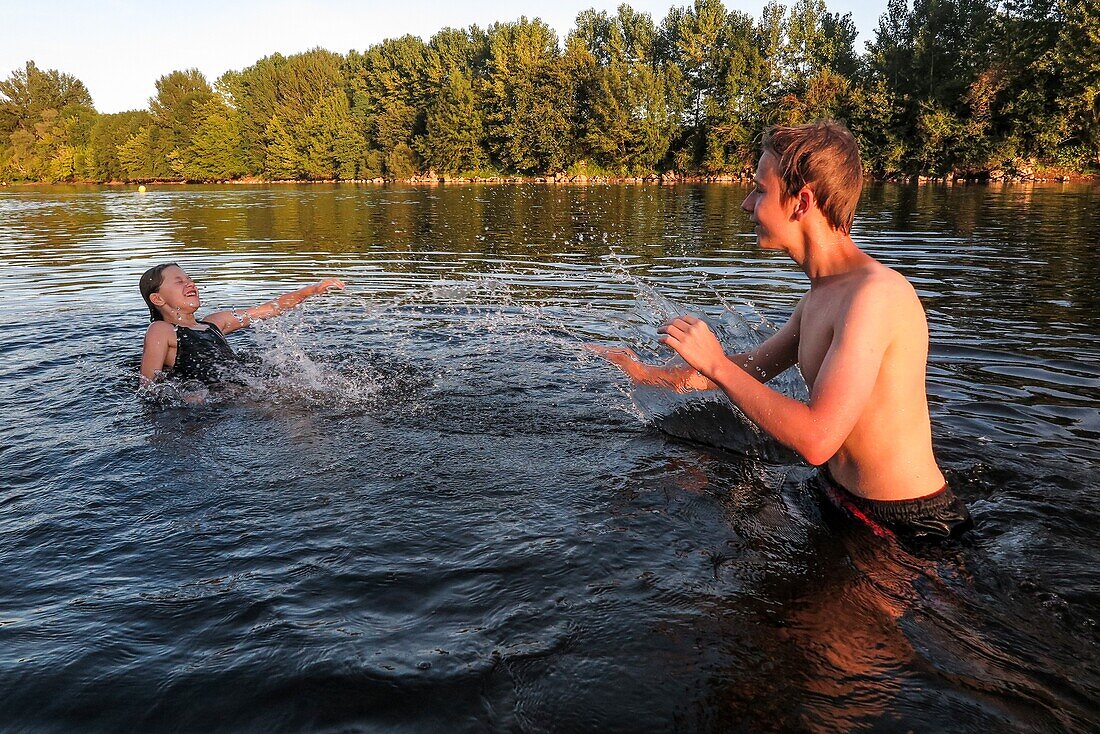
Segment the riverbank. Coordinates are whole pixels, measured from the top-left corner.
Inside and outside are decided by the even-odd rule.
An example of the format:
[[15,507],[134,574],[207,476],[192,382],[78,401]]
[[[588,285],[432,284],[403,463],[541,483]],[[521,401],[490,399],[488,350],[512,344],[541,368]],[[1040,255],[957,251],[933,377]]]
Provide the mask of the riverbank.
[[[639,176],[574,175],[562,173],[553,175],[530,176],[518,175],[476,176],[461,176],[426,174],[402,178],[380,177],[349,179],[273,179],[258,177],[216,180],[145,179],[105,181],[35,182],[0,182],[0,187],[67,185],[86,185],[109,186],[213,184],[224,185],[321,184],[351,183],[379,185],[397,183],[417,185],[494,184],[543,184],[566,185],[635,184],[668,185],[697,184],[748,184],[754,179],[750,173],[707,176],[664,173]],[[953,185],[958,184],[1020,184],[1041,182],[1078,183],[1100,182],[1100,173],[1085,174],[1057,169],[1009,174],[998,170],[975,173],[957,173],[947,176],[921,176],[867,177],[867,181],[880,183]]]
[[[70,182],[0,182],[0,188],[51,186],[180,186],[213,184],[235,186],[286,184],[406,184],[424,186],[484,184],[549,184],[563,186],[585,186],[619,184],[645,184],[657,186],[671,186],[687,184],[748,184],[752,182],[752,176],[678,176],[665,174],[653,176],[486,176],[411,176],[407,178],[388,178],[381,176],[374,178],[235,178],[215,180],[183,180],[168,178],[143,178],[132,180],[74,180]],[[1025,176],[898,176],[887,178],[867,177],[868,182],[884,184],[936,184],[941,185],[1067,183],[1083,184],[1100,181],[1100,174],[1060,174],[1054,175]]]

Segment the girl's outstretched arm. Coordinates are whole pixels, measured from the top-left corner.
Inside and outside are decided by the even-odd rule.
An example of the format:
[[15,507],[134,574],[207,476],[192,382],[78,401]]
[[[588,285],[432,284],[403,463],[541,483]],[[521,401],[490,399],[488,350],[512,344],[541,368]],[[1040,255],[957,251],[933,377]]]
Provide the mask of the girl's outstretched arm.
[[339,279],[329,278],[312,285],[284,295],[260,305],[247,309],[222,311],[211,314],[204,319],[215,324],[224,333],[229,333],[249,325],[254,321],[271,318],[296,307],[306,299],[326,292],[332,289],[345,289],[345,284]]

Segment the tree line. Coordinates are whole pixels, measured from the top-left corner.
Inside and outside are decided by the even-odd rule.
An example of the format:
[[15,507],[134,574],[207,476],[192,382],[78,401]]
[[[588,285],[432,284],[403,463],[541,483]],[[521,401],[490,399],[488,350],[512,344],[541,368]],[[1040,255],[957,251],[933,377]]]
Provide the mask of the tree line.
[[844,119],[859,139],[870,173],[878,177],[1025,175],[1042,169],[1081,173],[1100,166],[1100,6],[1089,0],[889,0],[871,40],[859,53],[851,14],[830,13],[823,0],[769,1],[758,18],[725,8],[721,0],[696,0],[688,7],[672,7],[661,22],[624,4],[615,12],[583,10],[563,42],[544,21],[527,19],[439,31],[427,41],[408,35],[344,54],[319,49],[288,56],[273,54],[242,70],[227,72],[212,84],[196,69],[175,71],[158,79],[147,110],[99,114],[84,83],[70,74],[38,68],[31,60],[0,83],[0,181],[105,181],[169,180],[408,178],[421,173],[475,177],[569,173],[633,177],[661,172],[703,176],[738,175],[751,169],[762,129],[772,124],[797,124],[825,117]]

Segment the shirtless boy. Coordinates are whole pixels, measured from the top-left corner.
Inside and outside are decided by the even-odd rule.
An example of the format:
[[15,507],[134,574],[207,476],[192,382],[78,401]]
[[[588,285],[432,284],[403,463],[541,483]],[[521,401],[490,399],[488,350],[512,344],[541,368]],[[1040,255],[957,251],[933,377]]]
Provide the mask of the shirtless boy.
[[[925,313],[912,286],[901,275],[859,250],[849,234],[863,179],[857,143],[849,131],[834,121],[771,129],[765,138],[753,189],[741,206],[751,216],[760,248],[785,251],[809,277],[811,286],[783,328],[749,353],[726,355],[705,322],[686,314],[661,326],[662,340],[687,362],[676,368],[642,364],[630,350],[596,349],[635,380],[685,390],[720,388],[755,424],[821,470],[818,483],[835,506],[881,535],[935,539],[959,536],[973,525],[968,511],[949,489],[934,457],[925,385],[928,339]],[[763,383],[797,363],[811,392],[808,405],[784,396]]]

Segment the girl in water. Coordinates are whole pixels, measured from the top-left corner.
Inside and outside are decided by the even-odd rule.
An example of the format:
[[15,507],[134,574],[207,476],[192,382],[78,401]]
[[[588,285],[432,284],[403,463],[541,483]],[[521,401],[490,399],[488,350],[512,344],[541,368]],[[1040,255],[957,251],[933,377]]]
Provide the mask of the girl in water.
[[344,289],[344,283],[337,279],[327,279],[249,309],[221,311],[209,315],[200,321],[194,316],[200,305],[198,290],[193,280],[176,263],[165,263],[147,270],[140,278],[140,291],[149,309],[151,323],[146,333],[140,372],[142,387],[151,384],[166,373],[179,380],[197,380],[204,383],[218,382],[223,365],[237,363],[237,358],[224,336],[257,321],[273,317],[298,305],[307,298],[324,293],[331,289]]

